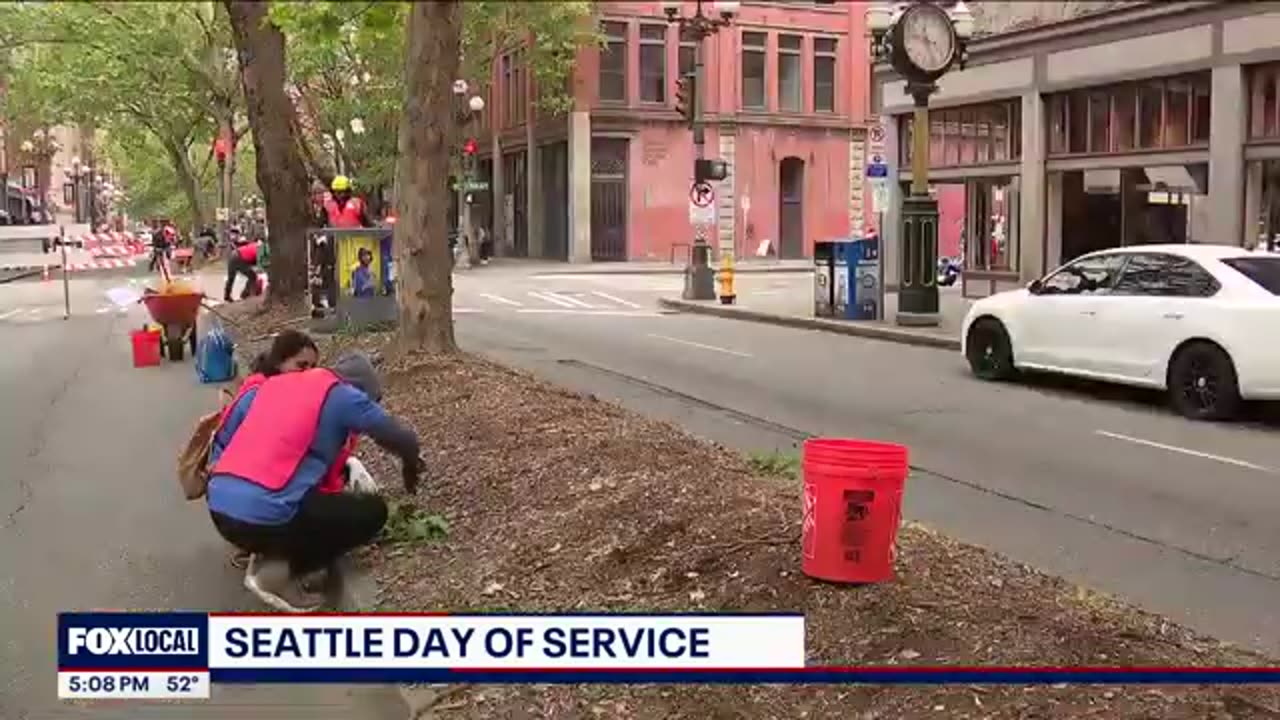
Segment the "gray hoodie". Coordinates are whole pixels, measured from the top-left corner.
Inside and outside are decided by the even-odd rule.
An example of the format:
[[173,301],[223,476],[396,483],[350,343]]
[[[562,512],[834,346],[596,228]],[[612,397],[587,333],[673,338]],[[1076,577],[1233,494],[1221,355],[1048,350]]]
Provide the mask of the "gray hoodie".
[[375,402],[380,402],[382,398],[382,388],[380,380],[371,360],[365,353],[350,351],[342,355],[334,362],[332,369],[341,379],[366,393]]

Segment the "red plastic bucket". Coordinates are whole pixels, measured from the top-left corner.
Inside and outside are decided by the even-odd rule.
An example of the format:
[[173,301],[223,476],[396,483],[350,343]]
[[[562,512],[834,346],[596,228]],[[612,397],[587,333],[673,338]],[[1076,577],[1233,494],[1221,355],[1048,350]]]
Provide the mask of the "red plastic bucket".
[[908,449],[902,445],[850,439],[815,438],[806,441],[803,447],[804,509],[802,532],[802,571],[809,577],[832,582],[869,583],[892,579],[898,526],[900,522],[902,495],[908,470]]
[[138,330],[131,332],[133,363],[134,368],[157,366],[161,364],[161,333],[150,330]]

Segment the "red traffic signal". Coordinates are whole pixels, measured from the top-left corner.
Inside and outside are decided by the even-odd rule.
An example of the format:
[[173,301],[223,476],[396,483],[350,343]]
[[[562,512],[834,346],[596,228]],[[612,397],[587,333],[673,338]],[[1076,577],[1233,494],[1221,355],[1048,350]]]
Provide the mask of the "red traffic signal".
[[463,149],[464,154],[469,156],[476,155],[478,151],[478,142],[473,138],[469,138],[465,143]]
[[218,137],[214,143],[214,152],[217,160],[224,161],[228,156],[230,149],[230,143],[225,137]]
[[691,127],[695,119],[695,110],[696,76],[691,73],[683,76],[677,81],[676,92],[676,110]]

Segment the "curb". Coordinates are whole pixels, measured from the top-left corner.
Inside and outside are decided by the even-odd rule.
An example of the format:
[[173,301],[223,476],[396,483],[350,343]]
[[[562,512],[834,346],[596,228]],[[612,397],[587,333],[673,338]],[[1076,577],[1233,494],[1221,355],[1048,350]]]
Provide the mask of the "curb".
[[717,305],[704,304],[697,302],[662,298],[658,304],[664,308],[677,311],[794,328],[814,330],[932,348],[958,351],[961,346],[960,340],[911,330],[873,325],[862,325],[825,319],[787,316],[748,310],[737,310]]
[[[633,268],[613,270],[605,270],[584,268],[562,269],[539,273],[541,275],[672,275],[680,276],[684,274],[684,268],[671,267],[673,268]],[[810,266],[792,267],[785,266],[747,267],[735,265],[733,269],[735,274],[791,274],[812,273],[814,269]],[[718,273],[720,268],[712,266],[714,271]]]

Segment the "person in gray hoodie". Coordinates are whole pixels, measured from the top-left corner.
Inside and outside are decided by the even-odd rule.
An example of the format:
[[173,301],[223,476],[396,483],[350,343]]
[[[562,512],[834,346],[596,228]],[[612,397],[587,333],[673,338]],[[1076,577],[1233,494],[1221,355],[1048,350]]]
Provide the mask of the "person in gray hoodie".
[[342,472],[356,436],[365,435],[401,458],[405,490],[415,492],[423,468],[418,437],[406,424],[392,417],[379,404],[383,388],[369,357],[359,352],[342,355],[330,369],[314,369],[271,376],[239,396],[216,433],[211,450],[207,502],[215,527],[228,542],[255,555],[245,576],[245,586],[270,605],[286,611],[308,611],[324,603],[323,586],[339,556],[375,539],[388,518],[386,501],[375,495],[342,492]]

